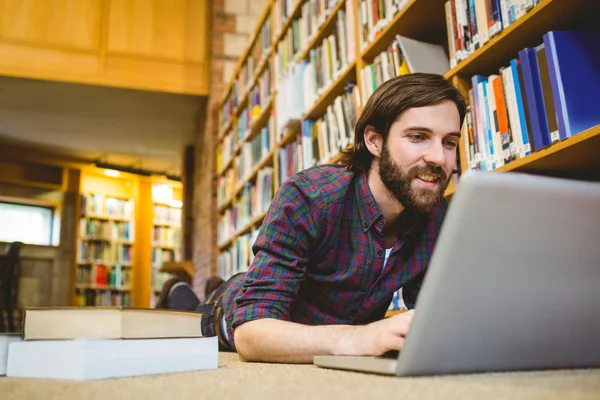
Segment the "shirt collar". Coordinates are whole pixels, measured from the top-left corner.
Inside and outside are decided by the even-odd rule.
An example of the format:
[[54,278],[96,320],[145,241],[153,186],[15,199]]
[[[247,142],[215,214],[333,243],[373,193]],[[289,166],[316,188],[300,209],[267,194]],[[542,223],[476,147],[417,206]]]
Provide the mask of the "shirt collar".
[[363,232],[366,232],[379,218],[382,226],[383,219],[383,215],[376,202],[368,184],[367,171],[361,171],[359,175],[356,187],[356,200],[362,225]]

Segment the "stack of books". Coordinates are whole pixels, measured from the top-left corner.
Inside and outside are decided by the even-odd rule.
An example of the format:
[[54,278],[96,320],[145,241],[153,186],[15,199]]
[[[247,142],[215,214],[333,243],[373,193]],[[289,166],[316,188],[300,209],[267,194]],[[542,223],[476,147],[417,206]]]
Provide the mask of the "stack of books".
[[201,337],[201,314],[190,312],[150,309],[118,308],[74,308],[30,308],[25,311],[22,336],[8,335],[0,336],[0,374],[12,377],[46,378],[72,380],[87,380],[211,369],[216,369],[218,365],[218,341],[216,337]]

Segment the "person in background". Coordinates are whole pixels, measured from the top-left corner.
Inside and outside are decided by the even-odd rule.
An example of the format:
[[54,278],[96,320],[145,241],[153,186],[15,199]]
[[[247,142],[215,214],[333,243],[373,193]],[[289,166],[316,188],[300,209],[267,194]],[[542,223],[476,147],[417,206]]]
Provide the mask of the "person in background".
[[253,246],[254,260],[246,273],[237,274],[222,284],[201,304],[189,286],[174,284],[169,289],[164,302],[169,308],[192,309],[212,316],[203,321],[202,331],[218,335],[223,349],[236,350],[246,361],[287,362],[312,362],[313,355],[379,355],[402,348],[415,310],[383,319],[394,293],[401,288],[405,304],[413,309],[447,209],[444,194],[455,166],[462,122],[466,111],[465,101],[457,89],[440,75],[416,73],[394,78],[382,84],[367,101],[355,128],[355,145],[343,154],[342,165],[322,165],[301,171],[284,182],[275,195]]

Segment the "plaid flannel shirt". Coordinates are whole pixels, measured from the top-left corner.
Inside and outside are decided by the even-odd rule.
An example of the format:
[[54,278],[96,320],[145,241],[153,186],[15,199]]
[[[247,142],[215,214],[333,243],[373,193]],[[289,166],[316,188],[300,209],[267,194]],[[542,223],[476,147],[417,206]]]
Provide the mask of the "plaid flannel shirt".
[[418,216],[405,212],[398,218],[402,235],[393,247],[387,262],[384,267],[385,245],[382,231],[384,223],[383,216],[369,188],[366,173],[353,173],[338,165],[323,165],[299,172],[282,184],[271,204],[253,248],[255,257],[247,273],[236,276],[229,285],[223,299],[228,333],[231,343],[235,328],[248,321],[264,318],[271,318],[309,325],[344,324],[364,324],[383,318],[395,291],[403,287],[403,298],[409,308],[413,307],[447,209],[447,203],[444,199],[430,214]]

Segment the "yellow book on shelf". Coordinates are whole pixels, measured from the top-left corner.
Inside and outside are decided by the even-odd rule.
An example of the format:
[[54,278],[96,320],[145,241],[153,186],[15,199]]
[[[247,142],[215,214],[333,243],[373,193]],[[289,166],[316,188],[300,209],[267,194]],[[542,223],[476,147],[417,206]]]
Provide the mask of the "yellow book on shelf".
[[26,308],[23,321],[23,340],[42,340],[86,338],[90,339],[130,339],[153,338],[198,337],[202,336],[200,326],[202,315],[194,312],[157,309],[129,308],[118,307],[66,307],[62,308]]

